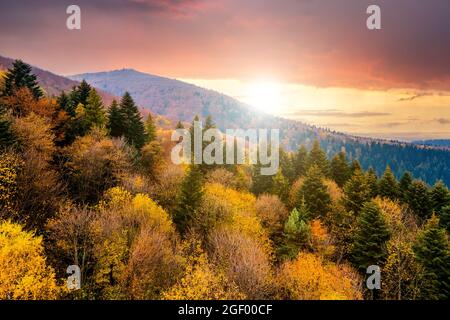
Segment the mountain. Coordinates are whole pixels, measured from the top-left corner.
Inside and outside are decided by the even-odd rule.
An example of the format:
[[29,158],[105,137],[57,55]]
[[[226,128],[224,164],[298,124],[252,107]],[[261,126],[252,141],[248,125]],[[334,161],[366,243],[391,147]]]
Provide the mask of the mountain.
[[[73,80],[66,77],[61,76],[39,68],[32,65],[32,72],[36,75],[40,85],[45,92],[49,95],[59,95],[63,91],[69,91],[75,86],[80,85],[79,81]],[[4,72],[8,69],[12,67],[14,60],[10,58],[4,57],[0,55],[0,74]],[[108,104],[115,98],[113,95],[102,90],[98,90],[103,99],[106,104]]]
[[204,118],[210,114],[220,129],[233,128],[280,128],[281,142],[288,150],[296,150],[301,143],[310,146],[315,139],[319,140],[321,145],[330,157],[344,148],[350,159],[358,159],[364,168],[373,167],[380,176],[389,164],[398,178],[406,171],[410,171],[415,176],[431,184],[440,179],[450,186],[450,152],[433,146],[419,145],[403,142],[352,136],[296,121],[273,116],[258,111],[235,99],[220,93],[176,80],[144,73],[129,69],[123,69],[108,72],[88,73],[71,76],[71,79],[79,81],[84,79],[93,86],[116,95],[122,95],[125,91],[129,92],[141,107],[154,113],[162,115],[174,120],[191,121],[196,114]]
[[429,140],[418,140],[412,141],[413,144],[426,146],[430,146],[434,147],[439,148],[450,150],[450,139],[433,139]]

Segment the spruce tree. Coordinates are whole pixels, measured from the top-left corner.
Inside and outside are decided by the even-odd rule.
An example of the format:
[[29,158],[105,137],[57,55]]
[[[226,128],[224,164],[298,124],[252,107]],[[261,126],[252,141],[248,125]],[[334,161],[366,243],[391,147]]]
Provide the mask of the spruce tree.
[[449,206],[443,207],[441,210],[440,217],[439,215],[440,226],[445,229],[448,231],[446,232],[450,232],[450,204]]
[[411,185],[409,189],[408,202],[409,207],[413,210],[414,213],[424,220],[429,218],[432,213],[432,204],[428,190],[427,185],[423,181],[419,180],[414,180]]
[[330,175],[330,165],[326,155],[323,149],[321,148],[318,140],[314,140],[313,146],[309,154],[308,158],[307,167],[308,169],[315,165],[319,168],[324,176],[329,177]]
[[92,126],[103,127],[106,123],[106,119],[105,112],[103,104],[102,99],[95,89],[92,88],[87,99],[85,107],[85,112],[86,120],[89,124],[90,129]]
[[388,165],[382,177],[379,182],[378,191],[380,196],[388,198],[392,200],[394,200],[398,199],[399,195],[399,190],[398,183],[395,177],[392,172],[391,168]]
[[11,146],[12,145],[16,142],[16,138],[11,128],[11,124],[9,120],[5,118],[0,114],[0,150],[5,147]]
[[36,75],[33,74],[31,66],[27,64],[20,60],[15,60],[13,64],[12,68],[8,69],[4,77],[4,87],[2,95],[6,96],[10,96],[14,94],[18,89],[25,87],[29,89],[35,99],[37,100],[43,97],[43,92],[39,85],[37,81]]
[[430,193],[431,200],[434,212],[439,216],[440,216],[444,207],[450,206],[450,192],[448,189],[440,179],[438,182],[436,182],[432,189]]
[[270,175],[262,175],[261,172],[262,165],[259,161],[254,165],[252,167],[252,182],[251,191],[257,196],[264,193],[270,193],[272,190],[273,181],[273,177]]
[[145,126],[148,142],[155,141],[156,139],[156,126],[153,119],[152,115],[149,113],[145,122]]
[[368,187],[370,191],[370,197],[373,198],[377,196],[378,194],[378,179],[377,175],[375,171],[372,167],[370,167],[367,172],[366,175],[366,182]]
[[298,192],[296,200],[296,205],[299,207],[304,200],[307,209],[314,218],[318,216],[323,217],[329,212],[331,204],[331,199],[327,189],[327,187],[324,183],[324,178],[321,170],[317,165],[312,165],[309,169],[306,175],[305,180]]
[[350,177],[351,173],[349,165],[348,165],[345,152],[342,151],[340,152],[334,156],[331,162],[331,172],[333,180],[339,185],[337,186],[343,187]]
[[65,111],[70,117],[74,117],[75,115],[75,108],[72,101],[70,99],[69,95],[67,95],[63,90],[60,95],[57,98],[57,103],[61,109]]
[[414,252],[417,260],[425,268],[425,278],[427,282],[422,291],[423,299],[450,299],[450,258],[449,245],[446,233],[444,229],[440,228],[439,223],[439,218],[435,215],[433,215],[427,222],[423,230],[419,235],[417,240],[413,247]]
[[281,255],[284,255],[291,259],[296,257],[299,251],[304,248],[309,246],[310,242],[311,232],[309,222],[309,213],[304,203],[305,202],[301,202],[298,208],[294,208],[291,212],[288,218],[285,223],[283,234],[284,238],[284,243],[280,250]]
[[355,215],[359,215],[365,203],[371,199],[371,191],[367,183],[365,175],[358,169],[344,186],[344,195],[342,199],[344,205],[347,211],[352,211]]
[[308,158],[308,153],[306,148],[303,144],[301,146],[297,152],[294,157],[294,162],[293,166],[294,166],[295,177],[298,178],[299,176],[303,176],[306,175]]
[[293,158],[292,158],[290,153],[286,152],[280,145],[279,150],[279,166],[283,175],[287,180],[290,184],[291,183],[295,180],[295,172],[293,162]]
[[202,174],[199,165],[191,165],[182,183],[177,200],[177,205],[174,211],[173,219],[179,231],[183,234],[192,219],[195,215],[201,203],[203,196],[203,187]]
[[144,124],[140,113],[131,96],[128,92],[125,92],[121,100],[120,105],[120,112],[124,120],[124,136],[129,144],[132,145],[140,150],[145,143],[147,139]]
[[286,203],[288,199],[289,187],[289,182],[284,176],[280,168],[277,173],[278,174],[276,174],[272,176],[272,180],[271,193],[278,196],[280,200]]
[[362,171],[362,167],[360,163],[357,159],[353,159],[350,167],[351,173],[352,174],[354,174],[357,170]]
[[75,107],[79,104],[81,104],[84,106],[86,106],[89,95],[92,88],[83,78],[82,83],[73,89],[70,95],[70,99]]
[[108,118],[107,127],[111,136],[114,137],[119,137],[124,135],[124,131],[125,119],[123,115],[120,111],[119,106],[116,100],[113,100],[110,107],[108,111]]
[[365,203],[357,220],[357,228],[351,251],[351,260],[355,267],[362,272],[365,272],[368,266],[373,265],[382,266],[384,263],[387,256],[387,251],[386,244],[390,237],[390,231],[378,205],[375,202],[371,201]]
[[410,172],[406,171],[400,180],[399,187],[399,192],[400,200],[405,203],[409,202],[408,201],[410,190],[411,185],[413,180],[412,176]]

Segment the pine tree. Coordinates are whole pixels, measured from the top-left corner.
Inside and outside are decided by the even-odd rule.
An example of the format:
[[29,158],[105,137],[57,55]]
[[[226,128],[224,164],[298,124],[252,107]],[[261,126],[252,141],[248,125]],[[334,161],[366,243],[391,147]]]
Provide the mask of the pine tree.
[[121,100],[120,105],[120,112],[124,120],[124,136],[129,144],[139,149],[144,145],[147,139],[144,126],[141,115],[131,96],[127,91],[126,91]]
[[95,89],[92,88],[87,99],[85,107],[85,116],[90,128],[94,126],[103,127],[106,123],[106,119],[105,112],[103,104],[102,99]]
[[322,148],[321,148],[318,140],[314,140],[313,146],[309,154],[307,163],[307,167],[308,169],[315,165],[320,169],[322,173],[325,177],[329,177],[330,175],[330,165],[326,155]]
[[425,276],[427,283],[422,293],[424,299],[450,299],[450,259],[449,244],[445,230],[439,227],[439,218],[434,214],[427,222],[424,229],[419,235],[417,240],[413,247],[416,258],[420,264],[425,268]]
[[304,203],[305,202],[301,202],[298,208],[294,208],[291,212],[288,218],[285,223],[283,234],[284,238],[284,244],[280,250],[281,255],[284,255],[291,259],[296,257],[299,251],[304,248],[309,246],[310,242],[311,232],[309,222],[309,213]]
[[293,158],[292,158],[290,153],[286,152],[280,145],[279,150],[279,166],[283,175],[287,180],[288,183],[292,183],[296,177],[293,162]]
[[113,100],[111,105],[108,111],[108,120],[107,127],[111,136],[114,137],[119,137],[124,135],[124,129],[125,119],[123,115],[120,111],[119,106],[116,100]]
[[16,142],[16,138],[11,128],[11,124],[9,120],[5,119],[0,113],[0,150],[5,147],[11,146],[12,145]]
[[82,83],[73,89],[70,95],[70,99],[75,107],[79,104],[83,104],[81,105],[86,106],[89,95],[92,88],[83,78]]
[[372,167],[370,167],[367,172],[366,175],[366,182],[368,187],[370,191],[370,197],[373,198],[377,196],[378,194],[378,178],[375,171]]
[[439,218],[440,224],[441,227],[445,229],[450,233],[450,204],[449,206],[443,207]]
[[334,156],[331,162],[331,172],[333,180],[339,185],[337,186],[343,187],[350,177],[351,173],[349,165],[348,165],[345,152],[342,151],[340,152]]
[[355,235],[351,252],[351,260],[355,267],[362,272],[365,272],[368,266],[373,265],[382,266],[387,256],[387,249],[386,244],[390,237],[390,233],[386,221],[385,221],[380,209],[376,203],[372,201],[365,204],[357,221],[357,230]]
[[280,168],[277,173],[276,175],[272,176],[272,180],[271,193],[278,196],[282,202],[286,203],[287,202],[289,190],[289,182],[284,176]]
[[57,103],[61,109],[65,111],[70,117],[74,117],[75,115],[75,109],[73,103],[70,99],[69,95],[67,95],[63,90],[60,95],[57,98]]
[[408,201],[410,190],[411,185],[413,180],[412,176],[410,172],[406,171],[403,175],[401,179],[399,184],[399,188],[400,198],[402,202],[407,203]]
[[145,122],[145,126],[147,137],[149,142],[157,140],[156,139],[156,126],[153,120],[153,118],[151,114],[149,113]]
[[432,212],[432,204],[428,190],[427,185],[423,181],[419,180],[414,180],[411,185],[409,189],[410,191],[408,197],[408,202],[407,202],[409,206],[419,217],[423,219],[427,219],[431,216]]
[[307,167],[307,163],[308,153],[306,148],[303,144],[301,146],[296,154],[295,153],[294,160],[294,165],[293,163],[295,174],[296,179],[297,177],[306,175]]
[[350,167],[351,173],[352,174],[354,174],[357,170],[362,171],[362,167],[360,163],[357,159],[353,159]]
[[40,99],[43,95],[43,92],[38,83],[36,77],[32,72],[32,67],[20,60],[15,60],[13,64],[12,68],[8,69],[4,77],[4,89],[2,94],[6,96],[10,96],[14,94],[17,90],[24,87],[28,88],[36,100]]
[[367,183],[365,175],[358,169],[344,186],[344,195],[342,199],[346,210],[351,211],[356,215],[359,215],[365,203],[371,199],[371,191]]
[[436,182],[432,189],[430,193],[431,200],[434,212],[439,216],[440,216],[444,207],[450,206],[450,192],[448,189],[440,179],[438,182]]
[[296,205],[299,207],[304,200],[306,207],[313,217],[319,216],[323,217],[329,212],[331,204],[331,199],[326,186],[323,181],[324,180],[322,172],[316,165],[312,165],[308,171],[306,175],[305,180],[298,192],[296,200]]
[[379,182],[378,190],[380,196],[388,198],[392,200],[394,200],[398,199],[399,195],[399,190],[398,183],[395,177],[392,172],[391,168],[388,165],[382,177]]
[[198,165],[191,165],[187,174],[183,180],[177,200],[177,205],[175,209],[173,218],[174,222],[177,226],[180,233],[184,233],[191,220],[195,215],[202,200],[204,191],[203,188],[202,174]]
[[262,165],[259,161],[254,165],[252,167],[252,182],[251,191],[257,196],[264,193],[270,193],[272,189],[273,181],[273,179],[271,175],[262,175],[261,172]]

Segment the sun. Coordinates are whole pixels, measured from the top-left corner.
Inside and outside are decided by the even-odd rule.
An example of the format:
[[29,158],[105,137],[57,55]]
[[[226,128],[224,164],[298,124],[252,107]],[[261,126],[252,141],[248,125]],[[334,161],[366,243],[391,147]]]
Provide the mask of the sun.
[[280,107],[282,99],[281,88],[282,88],[281,84],[275,81],[256,81],[258,82],[253,82],[248,85],[246,91],[246,102],[259,110],[269,113],[275,113]]

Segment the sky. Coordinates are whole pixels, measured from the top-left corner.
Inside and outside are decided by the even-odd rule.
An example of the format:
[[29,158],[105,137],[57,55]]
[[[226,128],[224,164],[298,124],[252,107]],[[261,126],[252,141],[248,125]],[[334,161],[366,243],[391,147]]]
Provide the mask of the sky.
[[[146,0],[38,0],[18,0],[14,1],[0,1],[0,55],[22,59],[34,65],[62,75],[127,68],[183,80],[228,94],[269,113],[308,122],[333,129],[359,135],[407,140],[426,138],[450,138],[450,6],[448,0],[283,0],[277,1],[255,0],[170,0],[166,1]],[[76,3],[81,9],[81,30],[66,29],[66,7]],[[381,30],[368,30],[366,26],[367,8],[371,3],[381,7]]]

